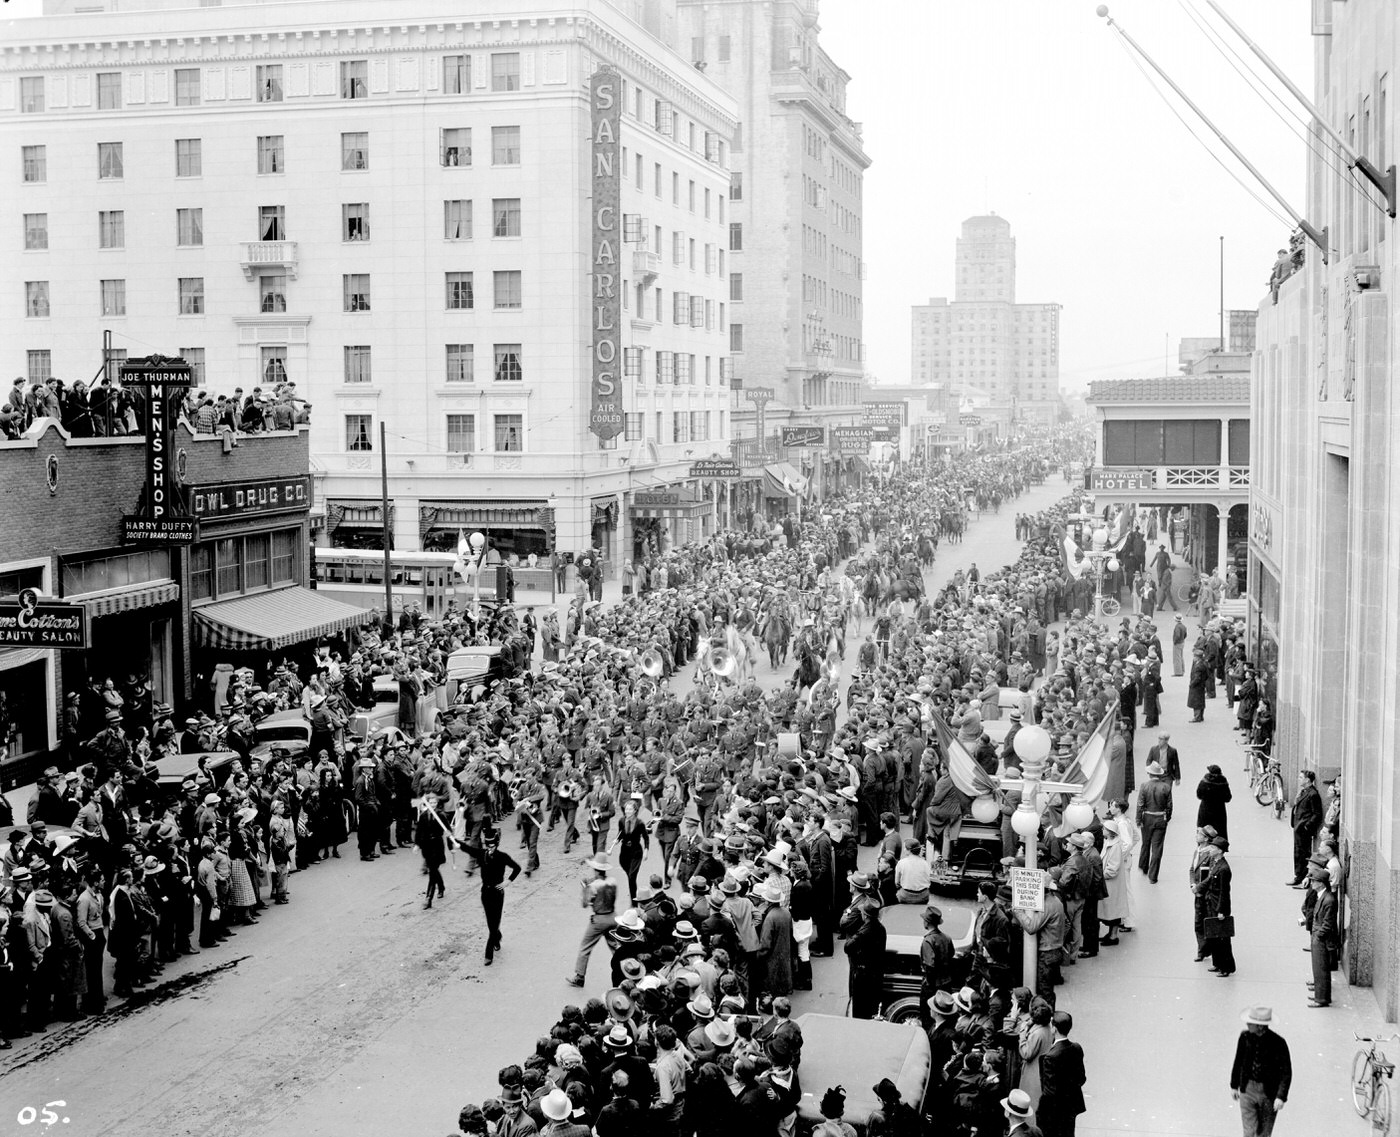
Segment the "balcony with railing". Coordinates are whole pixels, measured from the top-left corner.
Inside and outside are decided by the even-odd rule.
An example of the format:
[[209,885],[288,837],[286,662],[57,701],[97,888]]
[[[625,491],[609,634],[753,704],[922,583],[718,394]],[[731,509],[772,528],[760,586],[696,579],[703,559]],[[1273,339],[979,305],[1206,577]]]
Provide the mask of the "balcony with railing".
[[637,283],[648,285],[659,275],[661,264],[660,254],[639,248],[632,253],[634,277]]
[[781,460],[782,449],[780,441],[781,435],[774,434],[765,439],[750,438],[733,440],[731,444],[733,459],[741,468],[761,466]]
[[1176,492],[1182,490],[1233,491],[1248,491],[1250,484],[1250,467],[1234,465],[1172,465],[1152,467],[1125,467],[1103,466],[1093,468],[1090,472],[1090,488],[1112,492],[1136,489]]
[[261,274],[272,272],[284,274],[289,280],[297,278],[297,241],[257,241],[244,243],[241,267],[247,280],[252,281]]

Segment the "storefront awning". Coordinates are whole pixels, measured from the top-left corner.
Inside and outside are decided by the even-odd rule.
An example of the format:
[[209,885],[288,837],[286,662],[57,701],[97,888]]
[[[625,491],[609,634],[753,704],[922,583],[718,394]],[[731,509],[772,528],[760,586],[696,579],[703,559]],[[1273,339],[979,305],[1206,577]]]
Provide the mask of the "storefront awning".
[[215,603],[193,610],[195,640],[202,647],[239,651],[268,651],[281,649],[364,624],[368,619],[367,611],[298,586]]
[[178,600],[180,594],[179,585],[171,580],[150,582],[94,592],[64,596],[65,602],[85,604],[91,618],[156,606]]
[[691,488],[660,488],[635,491],[630,510],[631,516],[637,518],[698,519],[708,514],[712,507],[712,502],[705,500],[699,490]]
[[17,648],[0,650],[0,671],[8,670],[24,666],[31,663],[46,660],[53,649],[43,648]]
[[788,463],[774,463],[764,467],[764,495],[768,497],[790,497],[806,494],[807,480],[801,473]]

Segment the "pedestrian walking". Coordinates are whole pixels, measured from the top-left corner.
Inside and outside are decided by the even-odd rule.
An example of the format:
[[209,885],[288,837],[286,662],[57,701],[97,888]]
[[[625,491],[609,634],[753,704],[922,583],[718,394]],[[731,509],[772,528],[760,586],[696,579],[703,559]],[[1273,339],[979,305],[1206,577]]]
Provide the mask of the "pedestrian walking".
[[1068,1039],[1074,1021],[1068,1012],[1058,1011],[1052,1015],[1051,1026],[1054,1032],[1054,1041],[1040,1058],[1041,1094],[1037,1114],[1037,1120],[1044,1137],[1073,1137],[1077,1116],[1086,1109],[1082,1089],[1087,1080],[1082,1047]]
[[1182,616],[1179,612],[1175,618],[1172,633],[1173,674],[1178,677],[1182,676],[1185,672],[1185,644],[1188,637],[1188,632]]
[[616,925],[615,912],[617,885],[608,875],[610,866],[605,855],[586,861],[593,874],[592,879],[583,883],[582,906],[590,910],[589,920],[582,939],[573,974],[566,980],[571,986],[584,987],[589,959],[596,944]]
[[1210,764],[1196,789],[1199,803],[1196,825],[1201,828],[1212,825],[1217,835],[1228,838],[1227,804],[1231,799],[1231,791],[1228,781],[1218,765]]
[[499,848],[500,832],[496,827],[482,829],[482,851],[479,856],[481,879],[480,897],[486,920],[488,931],[484,960],[486,966],[491,966],[496,953],[500,951],[502,944],[501,926],[506,885],[516,880],[522,871],[521,866]]
[[1206,952],[1211,956],[1211,971],[1224,978],[1235,973],[1236,965],[1232,944],[1235,928],[1231,897],[1232,869],[1224,855],[1228,848],[1228,842],[1219,836],[1212,838],[1211,846],[1218,851],[1218,855],[1210,854],[1203,879],[1197,886],[1197,891],[1202,900],[1201,910]]
[[1148,764],[1146,771],[1151,778],[1139,790],[1136,821],[1143,837],[1138,866],[1140,871],[1145,872],[1152,883],[1157,883],[1166,831],[1172,815],[1172,789],[1166,770],[1156,761]]
[[1271,1137],[1276,1116],[1285,1106],[1291,1084],[1291,1060],[1287,1042],[1272,1030],[1272,1008],[1260,1005],[1249,1008],[1240,1015],[1246,1027],[1239,1036],[1230,1076],[1230,1086],[1234,1100],[1239,1103],[1244,1137]]

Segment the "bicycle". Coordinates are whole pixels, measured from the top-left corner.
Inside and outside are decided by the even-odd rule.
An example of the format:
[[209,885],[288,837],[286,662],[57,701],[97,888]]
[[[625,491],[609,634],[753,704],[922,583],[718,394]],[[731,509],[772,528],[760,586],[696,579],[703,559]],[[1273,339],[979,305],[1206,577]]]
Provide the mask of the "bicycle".
[[1393,1078],[1395,1066],[1379,1048],[1381,1043],[1400,1039],[1400,1033],[1386,1038],[1367,1038],[1356,1033],[1355,1037],[1357,1041],[1369,1044],[1369,1049],[1358,1050],[1354,1058],[1351,1086],[1353,1103],[1357,1113],[1364,1118],[1371,1115],[1373,1129],[1381,1133],[1389,1132],[1390,1116],[1390,1089],[1386,1080]]
[[[1276,819],[1281,817],[1286,804],[1280,764],[1277,760],[1268,757],[1266,769],[1254,784],[1256,802],[1263,806],[1272,806]],[[1265,756],[1260,755],[1255,762],[1261,762]]]
[[1244,750],[1244,770],[1250,774],[1250,789],[1254,789],[1266,771],[1269,757],[1267,748],[1262,744],[1250,742],[1241,737],[1236,739],[1236,744]]

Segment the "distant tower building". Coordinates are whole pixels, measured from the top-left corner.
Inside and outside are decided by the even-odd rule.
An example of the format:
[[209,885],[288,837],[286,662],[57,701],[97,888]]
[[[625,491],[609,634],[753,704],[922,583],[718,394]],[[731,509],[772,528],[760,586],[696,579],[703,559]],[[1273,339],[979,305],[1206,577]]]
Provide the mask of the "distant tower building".
[[915,384],[944,383],[955,395],[1006,409],[1008,421],[1055,423],[1059,404],[1059,303],[1017,304],[1015,299],[1016,243],[1008,221],[994,214],[965,220],[957,245],[955,268],[955,301],[933,297],[925,306],[913,306],[911,377]]

